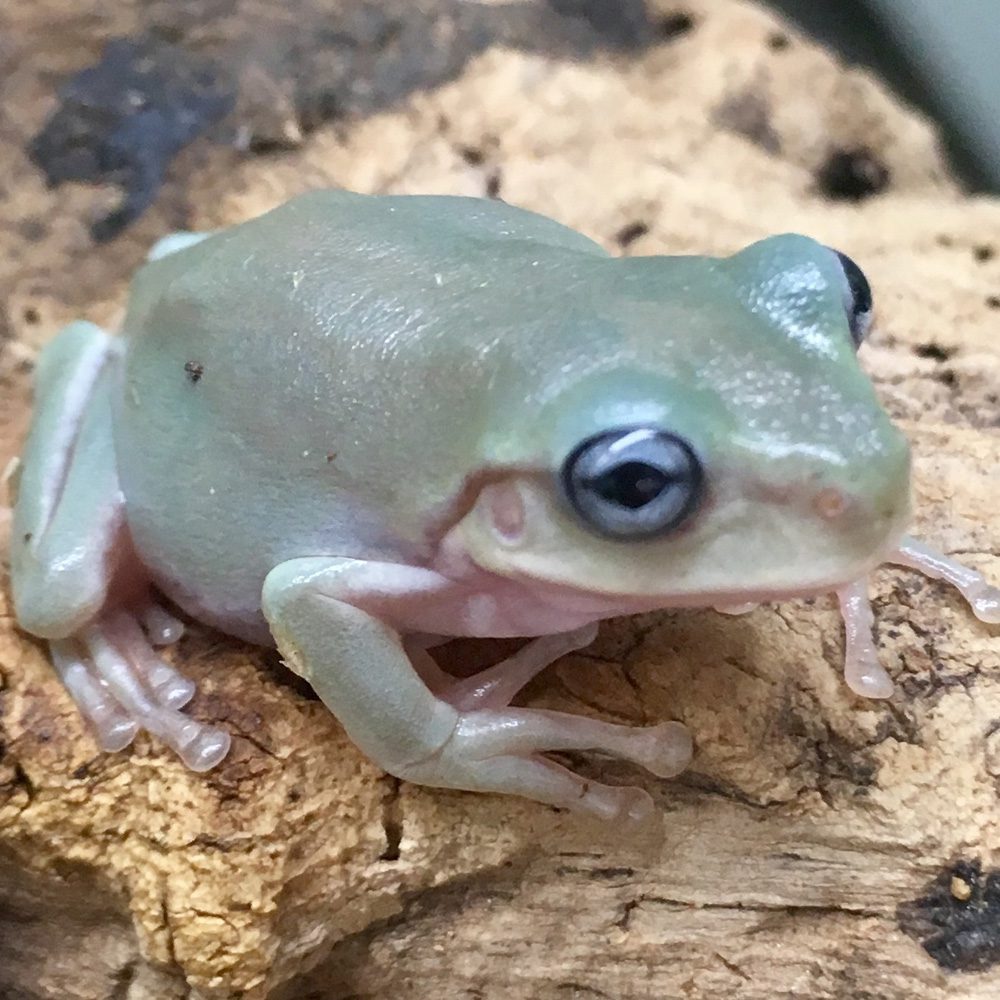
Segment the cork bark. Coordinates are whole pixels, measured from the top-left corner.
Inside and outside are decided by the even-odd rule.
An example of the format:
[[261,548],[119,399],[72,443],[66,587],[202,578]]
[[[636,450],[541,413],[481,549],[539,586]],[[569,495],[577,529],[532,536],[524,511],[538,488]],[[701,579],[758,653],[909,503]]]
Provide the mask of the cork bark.
[[[977,622],[953,592],[911,573],[883,569],[873,579],[881,654],[899,689],[888,704],[859,701],[838,678],[843,639],[831,599],[789,602],[734,619],[711,612],[666,612],[607,624],[595,646],[552,667],[525,694],[526,703],[640,723],[679,718],[692,728],[698,748],[690,771],[669,782],[600,758],[573,758],[574,766],[612,781],[642,782],[660,806],[656,821],[641,830],[610,829],[529,802],[413,788],[387,777],[354,750],[328,712],[275,658],[193,624],[175,659],[200,685],[191,712],[234,733],[234,752],[215,772],[197,777],[144,736],[125,754],[99,754],[39,647],[13,625],[5,579],[0,590],[0,997],[120,1000],[394,997],[658,1000],[910,1000],[993,1000],[1000,983],[1000,631]],[[876,291],[880,324],[861,356],[887,408],[914,442],[916,528],[926,539],[1000,579],[1000,200],[965,195],[951,176],[932,128],[866,74],[837,61],[754,5],[725,0],[625,4],[609,28],[598,4],[557,4],[563,41],[546,48],[519,5],[484,4],[473,25],[455,4],[412,4],[429,26],[426,60],[393,50],[389,34],[356,43],[355,88],[384,96],[321,116],[292,84],[295,46],[265,58],[293,29],[263,3],[212,15],[209,4],[65,6],[52,0],[10,0],[0,24],[0,469],[17,450],[29,416],[32,357],[63,321],[80,315],[110,325],[120,313],[129,274],[153,239],[176,227],[209,228],[247,218],[308,187],[491,195],[553,216],[622,253],[726,253],[770,232],[805,231],[861,261]],[[57,105],[52,83],[98,59],[103,41],[156,31],[227,68],[236,99],[229,125],[194,139],[172,162],[151,207],[112,241],[95,244],[91,226],[116,206],[115,186],[74,183],[50,188],[26,150]],[[311,84],[326,70],[316,24],[357,22],[365,4],[307,3]],[[447,656],[458,669],[491,661],[491,644],[456,643]],[[430,62],[435,72],[419,80],[406,68]]]

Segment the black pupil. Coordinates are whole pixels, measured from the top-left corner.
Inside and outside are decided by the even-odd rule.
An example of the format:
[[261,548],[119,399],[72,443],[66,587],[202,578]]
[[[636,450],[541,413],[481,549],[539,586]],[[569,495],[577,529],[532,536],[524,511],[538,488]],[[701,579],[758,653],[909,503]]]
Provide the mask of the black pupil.
[[630,509],[639,509],[657,498],[670,481],[663,470],[642,462],[626,462],[593,479],[591,485],[592,489],[605,500]]

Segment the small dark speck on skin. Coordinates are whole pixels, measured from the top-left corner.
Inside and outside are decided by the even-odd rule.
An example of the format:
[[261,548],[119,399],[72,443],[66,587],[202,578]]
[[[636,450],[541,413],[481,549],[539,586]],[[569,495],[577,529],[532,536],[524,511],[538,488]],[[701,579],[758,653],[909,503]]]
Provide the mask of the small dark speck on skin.
[[326,459],[327,463],[332,463],[336,460],[337,456],[337,452],[327,452]]
[[986,303],[987,307],[994,310],[1000,310],[1000,296],[995,295],[987,296]]
[[994,259],[996,255],[996,249],[989,245],[979,245],[973,250],[975,261],[982,263],[986,263]]
[[501,189],[501,177],[498,171],[490,174],[486,183],[486,194],[488,198],[495,199],[499,198]]
[[33,533],[29,532],[23,535],[23,540],[24,544],[30,543],[33,537]]
[[771,51],[778,52],[787,50],[791,45],[791,40],[788,35],[780,32],[775,32],[768,37],[767,46]]
[[192,383],[197,383],[201,378],[204,373],[204,366],[197,362],[193,361],[189,361],[184,364],[184,369],[188,377]]
[[37,309],[30,306],[24,310],[23,315],[24,322],[30,325],[35,325],[39,323],[41,318]]

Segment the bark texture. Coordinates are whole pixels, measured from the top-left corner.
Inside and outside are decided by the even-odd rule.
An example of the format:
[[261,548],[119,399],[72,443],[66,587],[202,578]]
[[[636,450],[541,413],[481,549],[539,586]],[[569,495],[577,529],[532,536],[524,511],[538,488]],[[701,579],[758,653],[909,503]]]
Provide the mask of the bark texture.
[[[644,783],[663,811],[647,830],[609,830],[526,802],[400,786],[358,755],[324,708],[271,656],[193,625],[175,657],[201,688],[191,710],[232,730],[235,750],[217,771],[196,777],[146,737],[125,754],[99,754],[36,644],[13,627],[5,584],[0,589],[0,997],[120,1000],[395,997],[676,1000],[995,1000],[1000,983],[1000,632],[975,621],[953,592],[909,573],[885,570],[875,576],[879,642],[899,692],[888,704],[858,701],[838,678],[842,639],[832,600],[796,601],[732,619],[713,613],[662,613],[610,624],[592,649],[557,663],[527,692],[528,703],[638,722],[680,718],[694,731],[698,751],[690,772],[668,783],[599,759],[573,761],[599,775]],[[28,418],[33,352],[73,316],[114,323],[129,275],[152,240],[175,227],[210,228],[256,214],[304,189],[331,184],[365,191],[486,193],[554,216],[623,253],[729,252],[772,231],[805,231],[862,261],[876,291],[881,323],[862,355],[886,406],[914,441],[917,530],[927,539],[1000,578],[1000,438],[1000,200],[966,197],[950,177],[931,128],[864,73],[842,65],[755,6],[730,0],[609,4],[552,2],[533,14],[522,5],[307,3],[293,17],[279,4],[80,4],[11,0],[0,14],[0,469],[17,450]],[[92,182],[49,187],[27,150],[57,107],[56,82],[97,60],[108,38],[154,38],[210,61],[235,108],[174,157],[151,209],[102,246],[91,235],[146,167],[95,168]],[[492,650],[464,642],[450,651],[455,664],[487,661]]]

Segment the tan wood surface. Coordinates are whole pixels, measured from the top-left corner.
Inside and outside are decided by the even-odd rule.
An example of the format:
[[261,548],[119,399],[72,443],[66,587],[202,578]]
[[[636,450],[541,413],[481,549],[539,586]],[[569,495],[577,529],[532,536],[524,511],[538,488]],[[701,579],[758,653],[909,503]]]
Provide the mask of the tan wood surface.
[[[191,711],[231,729],[235,750],[217,771],[198,778],[146,737],[125,754],[100,755],[35,643],[16,631],[0,590],[0,997],[130,1000],[190,997],[697,1000],[996,1000],[1000,985],[1000,878],[990,891],[984,875],[1000,863],[1000,631],[978,623],[953,593],[908,572],[881,571],[874,580],[881,654],[900,688],[891,703],[862,703],[836,675],[843,641],[832,600],[796,601],[732,619],[715,613],[664,613],[607,625],[594,648],[552,667],[527,693],[528,702],[638,722],[680,718],[692,728],[698,749],[690,772],[666,783],[602,760],[573,762],[612,779],[644,782],[662,810],[648,830],[604,829],[529,803],[400,786],[359,757],[324,708],[269,655],[194,626],[175,655],[201,687]],[[177,36],[216,54],[267,45],[275,5],[230,5],[206,26],[194,4],[107,5],[8,0],[0,23],[0,469],[17,449],[28,416],[31,357],[67,318],[115,322],[129,274],[152,241],[175,227],[214,227],[255,214],[305,188],[332,184],[366,191],[490,193],[557,217],[624,253],[727,252],[771,231],[805,231],[861,261],[875,286],[880,322],[862,357],[886,405],[914,441],[917,526],[924,537],[1000,579],[1000,201],[965,196],[950,177],[932,130],[861,71],[845,67],[750,4],[726,0],[659,3],[649,45],[576,57],[519,44],[496,46],[456,67],[454,79],[369,113],[305,129],[285,84],[247,57],[237,117],[273,140],[265,156],[204,138],[179,155],[153,208],[114,242],[95,246],[87,229],[116,199],[114,189],[75,184],[49,190],[24,150],[54,106],[53,81],[96,60],[102,40],[171,20]],[[830,197],[846,162],[885,188],[857,202]],[[461,645],[450,653],[456,665],[487,661],[491,649]],[[343,3],[303,5],[332,19]]]

